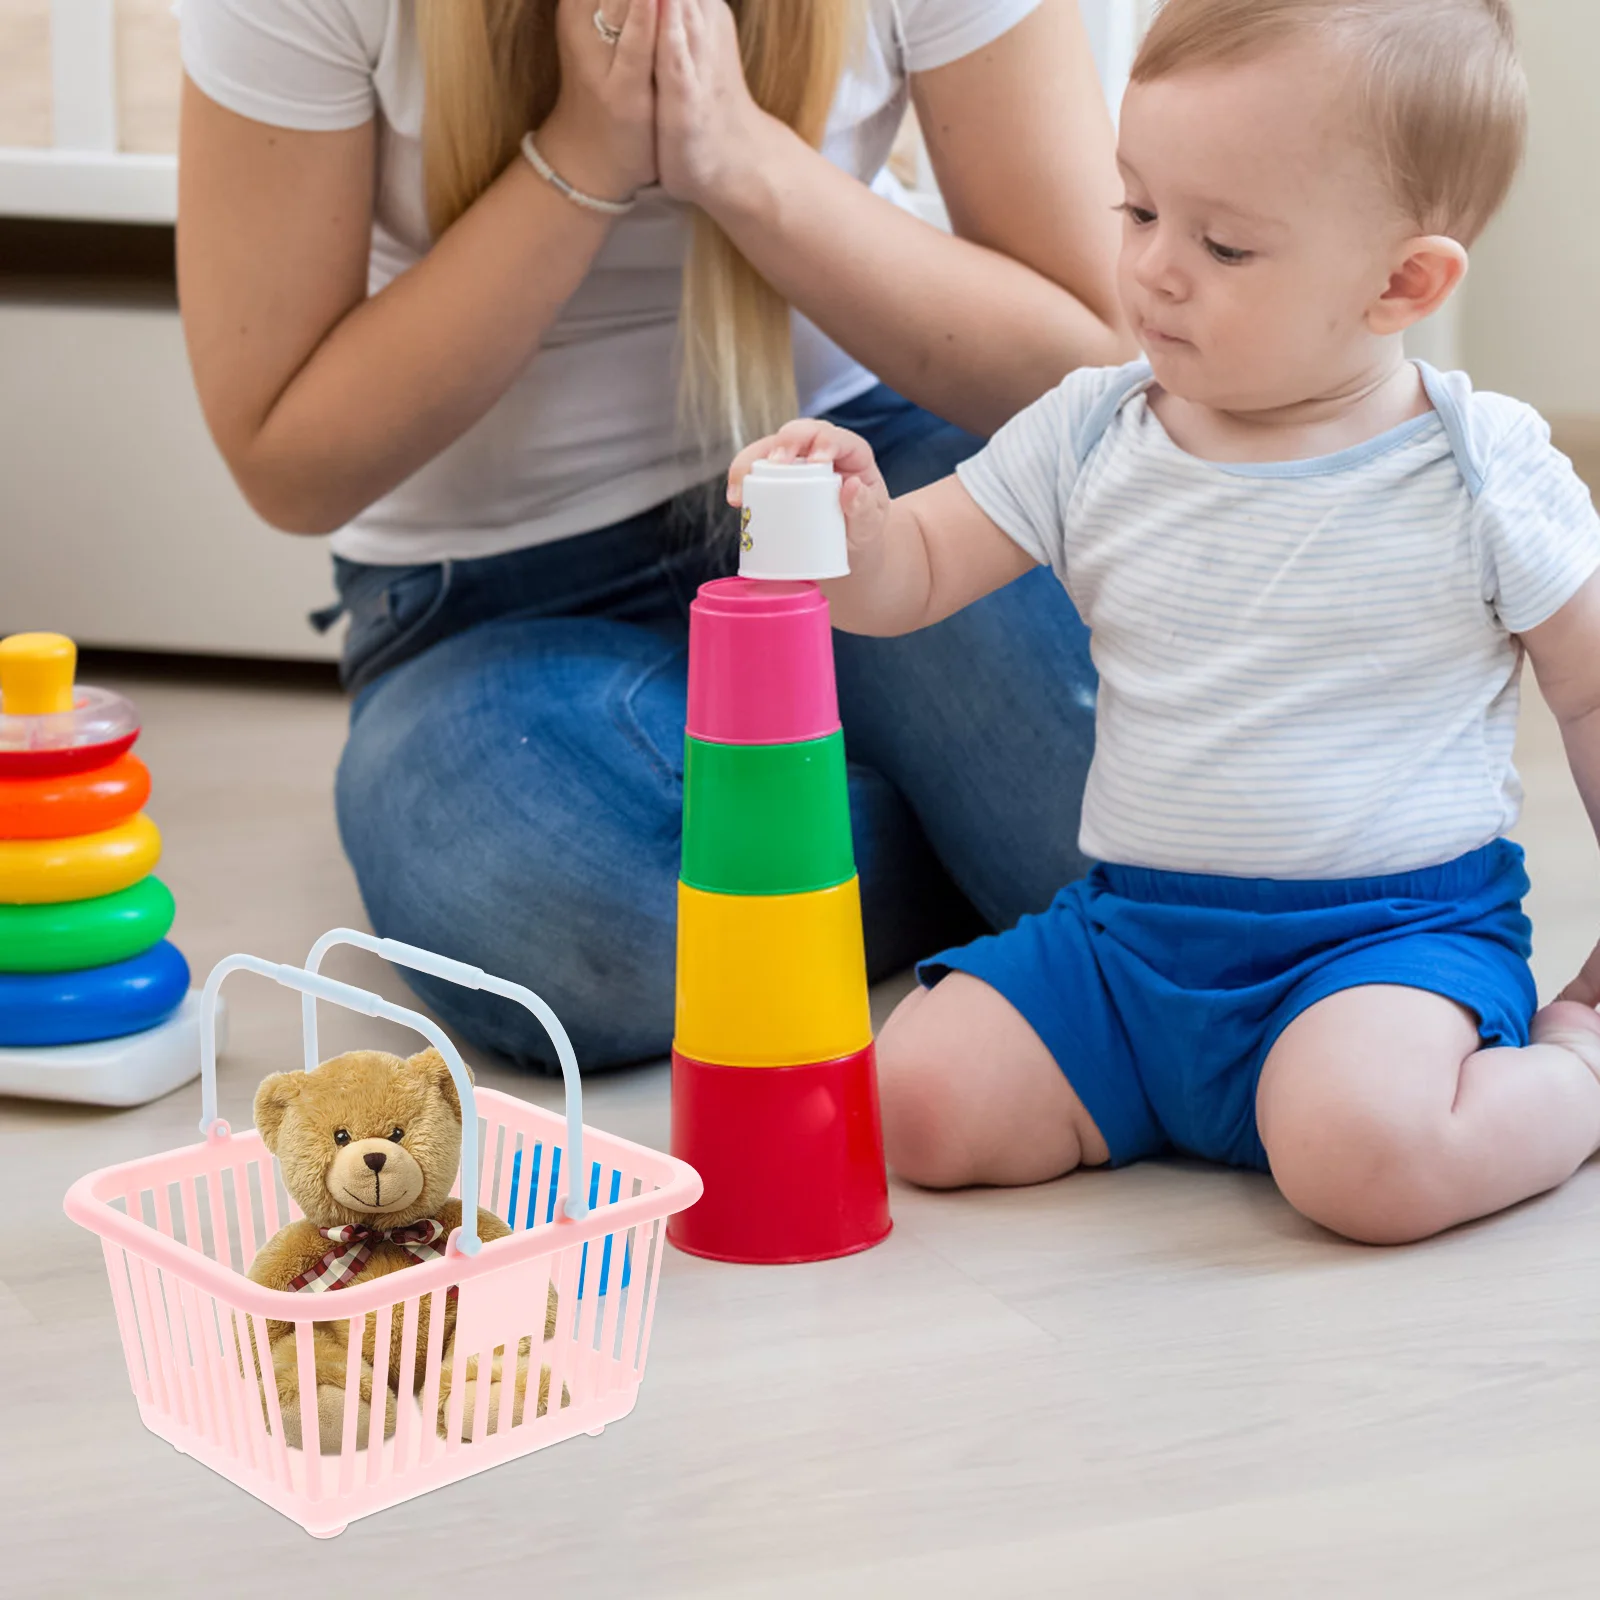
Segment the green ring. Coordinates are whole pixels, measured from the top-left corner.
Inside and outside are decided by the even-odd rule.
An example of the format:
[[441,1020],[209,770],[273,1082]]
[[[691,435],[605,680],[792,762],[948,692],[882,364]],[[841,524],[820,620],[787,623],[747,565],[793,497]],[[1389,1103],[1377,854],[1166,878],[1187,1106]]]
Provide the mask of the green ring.
[[718,893],[748,895],[787,895],[835,887],[855,876],[843,734],[839,731],[823,739],[770,745],[733,745],[686,739],[682,880],[693,888]]
[[129,887],[108,895],[73,901],[38,904],[0,904],[0,972],[23,973],[69,971],[108,965],[128,959],[159,943],[169,931],[176,911],[172,894],[157,877],[148,876]]

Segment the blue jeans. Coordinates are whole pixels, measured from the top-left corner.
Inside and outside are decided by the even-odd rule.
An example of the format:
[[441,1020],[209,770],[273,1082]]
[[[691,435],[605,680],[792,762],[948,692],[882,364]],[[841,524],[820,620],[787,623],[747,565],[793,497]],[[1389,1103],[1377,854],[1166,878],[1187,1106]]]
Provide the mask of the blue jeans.
[[[584,1068],[659,1058],[671,1043],[686,688],[687,608],[700,584],[734,568],[734,526],[715,487],[587,535],[484,559],[392,568],[336,561],[336,583],[351,619],[342,672],[356,696],[337,780],[338,825],[374,929],[526,984],[545,996],[569,1030]],[[937,626],[895,641],[836,634],[837,671],[871,977],[882,978],[943,947],[1043,908],[1087,867],[1076,847],[1082,791],[1093,743],[1094,677],[1086,631],[1053,575],[1039,569]],[[871,441],[891,491],[899,494],[947,475],[980,441],[880,387],[831,414]],[[548,1068],[554,1057],[536,1022],[512,1004],[406,971],[413,990],[460,1036],[530,1067]]]

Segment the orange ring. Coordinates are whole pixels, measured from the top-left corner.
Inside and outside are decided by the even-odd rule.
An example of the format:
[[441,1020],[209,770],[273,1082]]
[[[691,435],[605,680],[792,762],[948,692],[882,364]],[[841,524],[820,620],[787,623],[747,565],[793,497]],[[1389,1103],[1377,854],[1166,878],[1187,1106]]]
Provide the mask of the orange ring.
[[141,759],[125,753],[107,765],[86,771],[33,778],[0,779],[0,839],[67,838],[106,831],[140,811],[150,794],[151,776]]

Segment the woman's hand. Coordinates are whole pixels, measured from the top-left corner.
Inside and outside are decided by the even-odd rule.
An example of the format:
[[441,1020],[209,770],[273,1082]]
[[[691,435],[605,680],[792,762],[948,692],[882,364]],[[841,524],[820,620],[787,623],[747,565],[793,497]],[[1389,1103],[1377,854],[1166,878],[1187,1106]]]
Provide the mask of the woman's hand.
[[596,0],[558,0],[557,35],[562,87],[555,108],[535,135],[540,152],[567,183],[601,199],[625,200],[639,189],[656,181],[656,94],[653,86],[660,0],[598,0],[600,16],[623,32],[615,45],[608,43],[595,25]]
[[840,504],[844,516],[852,574],[870,566],[879,551],[890,513],[891,499],[869,444],[862,437],[824,421],[800,420],[786,424],[779,432],[746,447],[736,458],[729,471],[727,495],[730,505],[741,506],[743,482],[755,461],[765,459],[775,463],[811,462],[830,463],[841,478]]
[[725,0],[659,0],[661,14],[655,51],[656,145],[661,185],[675,198],[714,210],[715,201],[735,184],[769,118],[754,101],[745,80],[734,15]]

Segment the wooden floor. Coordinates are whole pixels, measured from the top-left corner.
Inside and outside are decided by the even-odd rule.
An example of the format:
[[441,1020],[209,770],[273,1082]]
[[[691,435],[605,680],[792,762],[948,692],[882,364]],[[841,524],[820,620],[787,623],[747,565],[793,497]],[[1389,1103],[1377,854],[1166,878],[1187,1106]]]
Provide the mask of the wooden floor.
[[[194,1139],[199,1097],[193,1088],[121,1115],[0,1101],[0,1346],[9,1389],[0,1405],[0,1595],[35,1597],[345,1595],[373,1582],[387,1595],[729,1597],[1068,1595],[1102,1597],[1580,1597],[1600,1588],[1600,1165],[1552,1196],[1424,1247],[1382,1252],[1343,1245],[1297,1219],[1264,1178],[1168,1162],[1018,1192],[933,1196],[895,1187],[895,1234],[864,1257],[799,1269],[726,1268],[669,1253],[647,1376],[634,1414],[596,1439],[580,1438],[354,1526],[322,1544],[143,1431],[128,1389],[97,1241],[64,1220],[61,1194],[84,1171]],[[210,682],[123,678],[142,704],[181,942],[197,971],[236,948],[298,961],[317,932],[362,916],[333,828],[329,792],[345,711],[329,688]],[[1523,743],[1540,980],[1545,993],[1567,979],[1600,928],[1596,851],[1543,709],[1533,708]],[[234,995],[234,1047],[223,1068],[223,1113],[242,1123],[257,1079],[294,1062],[297,1012],[291,996],[243,979]],[[667,1076],[659,1067],[591,1080],[588,1121],[659,1146],[667,1139]],[[373,1025],[335,1013],[325,1032],[330,1049],[383,1037]],[[554,1087],[478,1063],[483,1080],[555,1104]],[[394,976],[349,953],[329,968],[405,996]]]

